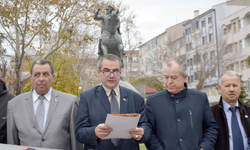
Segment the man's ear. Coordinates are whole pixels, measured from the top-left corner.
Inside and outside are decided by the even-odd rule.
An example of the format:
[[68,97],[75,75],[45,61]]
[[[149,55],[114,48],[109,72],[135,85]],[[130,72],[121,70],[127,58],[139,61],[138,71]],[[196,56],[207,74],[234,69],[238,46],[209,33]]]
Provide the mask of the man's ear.
[[221,95],[221,87],[222,86],[218,85],[218,90]]

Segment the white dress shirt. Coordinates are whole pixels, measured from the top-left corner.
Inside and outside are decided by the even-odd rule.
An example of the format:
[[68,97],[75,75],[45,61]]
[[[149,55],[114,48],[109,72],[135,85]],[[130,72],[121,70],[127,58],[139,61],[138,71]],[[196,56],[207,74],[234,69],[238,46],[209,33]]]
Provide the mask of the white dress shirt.
[[[233,144],[232,131],[231,126],[232,112],[228,109],[232,106],[230,105],[226,102],[223,100],[222,99],[223,104],[223,108],[227,119],[229,134],[229,148],[230,150],[234,150],[233,148]],[[241,122],[240,117],[239,109],[236,109],[236,114],[239,126],[242,134],[244,146],[244,148],[245,150],[248,146],[248,139],[243,127]],[[238,107],[238,100],[235,106]]]
[[[51,87],[47,94],[43,95],[45,96],[44,102],[45,110],[44,127],[45,129],[45,125],[46,121],[49,108],[51,97],[52,88]],[[36,114],[36,112],[39,102],[38,98],[40,95],[39,96],[33,88],[32,93],[33,102],[34,110],[34,114]]]
[[[120,89],[118,84],[113,90],[116,91],[115,92],[115,96],[118,102],[119,109],[120,111]],[[111,90],[113,89],[110,89],[106,87],[103,85],[102,85],[104,89],[109,100],[110,103],[111,101],[111,96],[112,98]]]

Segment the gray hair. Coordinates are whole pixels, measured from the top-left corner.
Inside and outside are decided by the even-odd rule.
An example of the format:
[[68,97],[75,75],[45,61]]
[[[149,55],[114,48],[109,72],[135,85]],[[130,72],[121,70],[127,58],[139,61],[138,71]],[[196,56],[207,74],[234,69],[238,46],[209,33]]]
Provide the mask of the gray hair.
[[121,62],[118,56],[117,56],[113,54],[108,54],[104,55],[98,60],[97,67],[100,71],[102,67],[102,63],[103,59],[105,59],[113,61],[119,61],[120,67],[121,69]]
[[35,64],[43,65],[48,64],[50,65],[51,70],[51,74],[54,74],[54,68],[52,62],[48,60],[43,59],[39,59],[34,61],[33,61],[30,72],[32,75],[33,71],[33,68]]
[[225,75],[233,76],[237,76],[239,84],[241,84],[241,80],[239,74],[238,76],[237,72],[230,70],[228,70],[220,76],[219,80],[219,84],[221,87],[222,81],[222,77]]
[[176,62],[180,67],[180,71],[183,77],[185,77],[187,74],[187,70],[185,62],[181,59],[179,58],[171,58],[166,61],[165,62],[163,68],[167,65],[169,67],[173,66],[172,65],[172,62]]

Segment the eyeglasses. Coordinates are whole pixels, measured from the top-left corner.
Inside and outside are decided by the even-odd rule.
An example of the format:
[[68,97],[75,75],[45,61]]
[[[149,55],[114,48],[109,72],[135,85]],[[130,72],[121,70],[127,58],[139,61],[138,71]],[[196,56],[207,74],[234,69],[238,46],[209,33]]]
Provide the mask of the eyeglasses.
[[121,71],[112,71],[114,72],[106,71],[100,71],[106,76],[112,75],[110,74],[113,73],[115,77],[116,76],[119,76],[121,73]]

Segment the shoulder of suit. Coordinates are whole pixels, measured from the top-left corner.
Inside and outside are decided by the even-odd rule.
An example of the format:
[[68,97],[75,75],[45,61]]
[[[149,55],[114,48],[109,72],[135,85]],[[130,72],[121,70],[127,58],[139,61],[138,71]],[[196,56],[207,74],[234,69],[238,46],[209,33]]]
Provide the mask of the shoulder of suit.
[[151,99],[155,99],[153,100],[160,98],[160,100],[163,96],[165,99],[167,91],[166,89],[163,90],[153,94],[149,95],[147,99],[148,100],[150,101]]
[[28,92],[27,92],[20,94],[16,96],[12,96],[14,97],[9,101],[9,103],[13,103],[20,102],[23,100],[25,100],[29,97],[31,96],[31,91],[30,91]]
[[142,96],[140,94],[132,90],[122,86],[119,86],[121,91],[123,91],[127,93],[128,95],[133,94],[133,95]]
[[69,93],[65,93],[57,90],[54,90],[55,93],[59,95],[63,95],[65,97],[70,97],[75,98],[78,97]]

